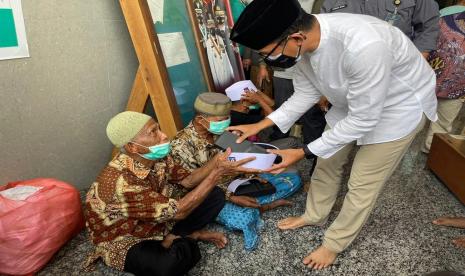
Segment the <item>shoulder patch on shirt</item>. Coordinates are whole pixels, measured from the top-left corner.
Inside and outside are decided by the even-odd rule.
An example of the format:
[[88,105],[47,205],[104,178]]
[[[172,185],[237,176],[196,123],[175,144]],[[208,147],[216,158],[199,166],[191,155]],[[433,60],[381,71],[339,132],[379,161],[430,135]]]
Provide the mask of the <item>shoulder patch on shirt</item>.
[[330,12],[333,12],[347,7],[347,4],[342,4],[344,5],[341,5],[334,7],[330,9]]

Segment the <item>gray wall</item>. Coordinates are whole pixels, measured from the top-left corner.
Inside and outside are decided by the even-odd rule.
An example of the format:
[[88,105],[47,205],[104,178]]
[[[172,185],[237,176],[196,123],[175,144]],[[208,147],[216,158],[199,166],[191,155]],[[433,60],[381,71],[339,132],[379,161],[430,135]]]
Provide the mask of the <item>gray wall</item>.
[[69,182],[81,189],[87,188],[110,157],[111,147],[105,135],[105,127],[108,120],[115,114],[124,110],[133,81],[138,63],[118,1],[112,0],[22,0],[29,47],[31,58],[0,61],[0,142],[1,148],[0,185],[10,181],[40,177],[53,177]]

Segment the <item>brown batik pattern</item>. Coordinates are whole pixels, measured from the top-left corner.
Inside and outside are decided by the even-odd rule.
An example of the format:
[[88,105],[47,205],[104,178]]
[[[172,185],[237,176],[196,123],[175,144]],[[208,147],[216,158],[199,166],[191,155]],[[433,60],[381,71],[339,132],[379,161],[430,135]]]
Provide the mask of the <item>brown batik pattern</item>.
[[143,240],[162,240],[171,230],[174,224],[173,219],[177,211],[177,200],[176,195],[182,193],[184,188],[178,184],[183,179],[190,174],[187,170],[176,164],[172,158],[168,157],[156,163],[154,167],[150,169],[126,155],[121,153],[105,167],[90,188],[87,194],[85,210],[86,224],[92,243],[96,246],[95,250],[88,258],[85,266],[88,270],[94,261],[100,258],[109,266],[123,271],[126,254],[130,247]]

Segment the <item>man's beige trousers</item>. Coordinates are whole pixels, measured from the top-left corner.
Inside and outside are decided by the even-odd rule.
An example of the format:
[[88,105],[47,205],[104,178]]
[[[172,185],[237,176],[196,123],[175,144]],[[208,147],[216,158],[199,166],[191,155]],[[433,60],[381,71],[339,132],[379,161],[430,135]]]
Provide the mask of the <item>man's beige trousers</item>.
[[[430,149],[434,133],[450,133],[452,129],[453,122],[457,117],[464,103],[462,99],[438,99],[438,108],[437,106],[438,120],[435,122],[431,122],[430,126],[428,130],[425,142],[422,149],[423,152],[428,153]],[[465,135],[465,126],[462,132]]]
[[[424,114],[422,120],[414,131],[406,137],[395,141],[377,144],[362,145],[356,154],[348,183],[348,191],[345,197],[342,208],[336,219],[325,232],[323,246],[338,253],[346,249],[357,236],[370,214],[375,204],[377,198],[383,186],[400,162],[416,135],[424,126],[426,120]],[[307,223],[319,225],[325,223],[338,195],[341,183],[344,165],[348,162],[349,154],[356,143],[352,143],[347,145],[330,158],[326,159],[318,158],[316,167],[311,179],[310,188],[307,195],[306,210],[303,216]]]

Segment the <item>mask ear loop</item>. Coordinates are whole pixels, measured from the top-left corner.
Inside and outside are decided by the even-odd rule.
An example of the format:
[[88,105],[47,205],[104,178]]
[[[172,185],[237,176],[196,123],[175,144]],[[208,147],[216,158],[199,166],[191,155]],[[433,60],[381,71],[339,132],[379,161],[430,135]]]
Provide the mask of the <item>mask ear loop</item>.
[[199,123],[200,124],[205,128],[206,128],[207,131],[209,129],[210,121],[207,120],[204,116],[200,115],[200,118],[208,123],[208,127],[206,127],[200,120]]
[[[299,48],[297,53],[295,57],[296,58],[298,58],[300,56],[301,50],[302,45],[299,45]],[[297,33],[300,34],[303,38],[303,40],[306,40],[307,38],[305,35],[300,32]],[[294,39],[296,39],[295,37]]]

